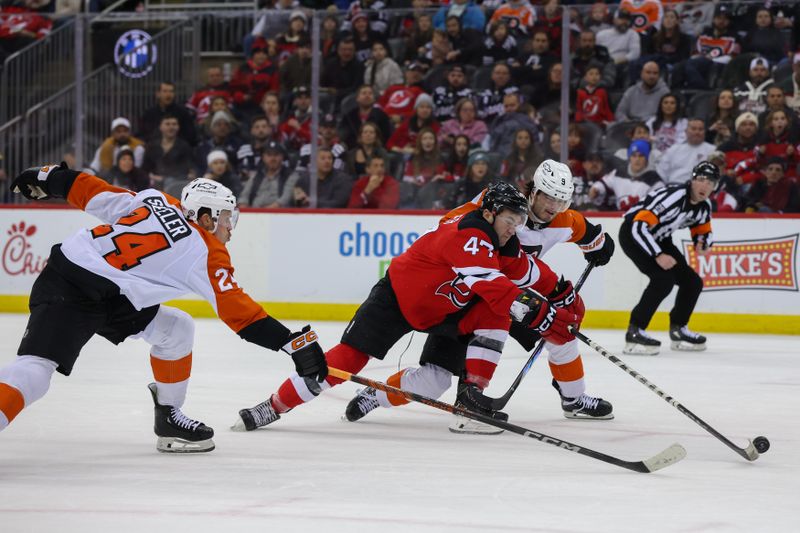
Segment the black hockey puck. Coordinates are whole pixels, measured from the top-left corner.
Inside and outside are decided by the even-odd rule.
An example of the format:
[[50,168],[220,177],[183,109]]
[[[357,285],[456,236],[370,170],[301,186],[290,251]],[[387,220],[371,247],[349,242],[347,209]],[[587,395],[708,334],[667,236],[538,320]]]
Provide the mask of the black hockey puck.
[[764,453],[769,450],[770,446],[770,442],[765,436],[759,436],[753,439],[753,443],[756,449],[759,453]]

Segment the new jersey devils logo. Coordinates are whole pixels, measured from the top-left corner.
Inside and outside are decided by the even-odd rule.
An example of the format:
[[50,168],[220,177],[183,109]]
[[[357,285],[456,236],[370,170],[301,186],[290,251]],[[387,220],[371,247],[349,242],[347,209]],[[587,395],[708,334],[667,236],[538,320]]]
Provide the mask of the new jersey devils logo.
[[435,292],[435,294],[443,296],[449,299],[454,306],[460,309],[466,306],[470,301],[471,290],[462,279],[463,278],[457,277],[450,281],[442,283]]

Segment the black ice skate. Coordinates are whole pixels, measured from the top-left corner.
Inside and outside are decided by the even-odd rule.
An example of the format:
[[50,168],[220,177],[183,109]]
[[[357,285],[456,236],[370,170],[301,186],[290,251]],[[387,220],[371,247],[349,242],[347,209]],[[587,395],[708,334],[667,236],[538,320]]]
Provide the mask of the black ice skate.
[[706,337],[697,333],[690,331],[687,326],[671,326],[669,334],[671,341],[671,347],[673,350],[686,351],[702,351],[706,349]]
[[552,385],[559,393],[564,416],[569,419],[587,419],[606,420],[614,418],[612,405],[608,401],[590,396],[584,393],[576,398],[569,398],[562,395],[561,390],[557,381],[553,378]]
[[[489,398],[483,395],[475,384],[459,383],[455,406],[502,421],[508,421],[508,415],[504,412],[492,410],[489,406]],[[479,434],[492,435],[502,433],[504,430],[461,415],[456,414],[455,419],[448,428],[452,433],[472,434]]]
[[251,408],[247,409],[243,409],[239,411],[239,417],[231,428],[233,431],[252,431],[260,427],[263,427],[279,419],[280,415],[276,412],[271,403],[271,398]]
[[645,331],[633,325],[629,325],[625,338],[626,344],[623,350],[623,354],[636,355],[656,355],[659,353],[661,342],[647,335]]
[[368,387],[359,391],[356,395],[348,404],[346,408],[345,415],[346,420],[353,422],[358,421],[372,411],[380,406],[377,397],[377,392],[373,387]]
[[168,453],[187,453],[208,452],[214,450],[215,446],[212,438],[214,434],[213,429],[198,421],[189,418],[178,408],[166,405],[161,405],[158,401],[156,384],[151,382],[148,386],[154,402],[155,419],[154,430],[158,437],[157,444],[157,451]]

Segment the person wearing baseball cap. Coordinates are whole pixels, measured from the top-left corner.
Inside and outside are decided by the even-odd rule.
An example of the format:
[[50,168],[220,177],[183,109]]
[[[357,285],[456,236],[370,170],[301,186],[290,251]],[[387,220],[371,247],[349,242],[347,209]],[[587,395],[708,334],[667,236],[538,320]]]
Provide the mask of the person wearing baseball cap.
[[767,88],[775,82],[770,76],[770,63],[765,57],[756,57],[751,60],[749,68],[748,80],[734,88],[734,95],[739,103],[739,112],[749,111],[757,115],[763,112],[767,108],[766,100]]
[[282,143],[272,140],[263,146],[261,152],[261,164],[254,176],[245,183],[242,193],[238,198],[241,205],[253,207],[266,208],[290,207],[292,202],[292,192],[293,186],[288,182],[292,171],[285,165],[286,157],[286,152]]
[[126,117],[118,116],[111,121],[111,135],[107,137],[96,151],[92,161],[89,166],[97,176],[106,176],[114,166],[121,147],[126,146],[132,150],[134,157],[136,167],[141,167],[144,160],[145,142],[131,135],[131,123]]

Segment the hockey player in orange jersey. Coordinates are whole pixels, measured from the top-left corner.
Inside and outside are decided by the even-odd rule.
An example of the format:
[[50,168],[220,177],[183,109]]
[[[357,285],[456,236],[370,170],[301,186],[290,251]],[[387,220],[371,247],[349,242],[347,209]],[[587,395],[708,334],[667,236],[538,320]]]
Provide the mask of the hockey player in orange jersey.
[[[598,225],[590,224],[580,212],[568,209],[572,197],[573,187],[572,174],[567,165],[547,159],[525,180],[527,184],[525,193],[528,200],[528,222],[516,231],[523,251],[532,257],[541,257],[558,242],[576,242],[588,261],[604,266],[609,261],[614,249],[614,242]],[[613,419],[612,404],[602,399],[585,394],[584,372],[577,341],[573,339],[563,344],[546,343],[553,385],[560,394],[563,413],[569,419]],[[420,367],[406,368],[388,378],[389,384],[420,394],[430,394],[429,384],[437,382],[449,384],[452,376],[439,366],[423,361]],[[369,388],[360,391],[347,406],[345,415],[348,420],[358,420],[377,407],[390,407],[405,404],[408,400]],[[495,427],[457,416],[449,428],[457,433],[500,433]],[[528,351],[532,351],[540,337],[536,332],[512,323],[509,334]],[[457,217],[481,208],[486,190],[478,197],[446,214],[444,219]],[[572,285],[562,279],[551,297]],[[426,346],[438,341],[429,336]]]
[[83,346],[96,333],[117,344],[128,338],[142,338],[151,345],[150,358],[155,382],[149,385],[155,406],[155,430],[159,452],[206,452],[214,449],[213,430],[181,412],[191,371],[194,322],[188,314],[161,304],[187,293],[195,293],[209,301],[220,318],[243,339],[275,351],[283,350],[293,358],[298,374],[322,381],[328,374],[323,352],[309,326],[295,334],[269,315],[238,286],[226,247],[238,218],[235,195],[220,183],[199,177],[183,188],[180,201],[151,188],[137,193],[112,186],[96,176],[71,170],[64,164],[27,169],[14,179],[12,189],[30,199],[65,198],[70,204],[99,218],[104,224],[80,231],[53,247],[47,265],[35,281],[30,296],[30,317],[15,360],[0,370],[0,430],[4,429],[23,409],[46,394],[54,371],[69,375]]

